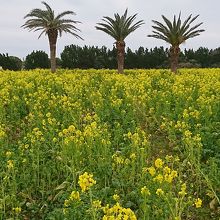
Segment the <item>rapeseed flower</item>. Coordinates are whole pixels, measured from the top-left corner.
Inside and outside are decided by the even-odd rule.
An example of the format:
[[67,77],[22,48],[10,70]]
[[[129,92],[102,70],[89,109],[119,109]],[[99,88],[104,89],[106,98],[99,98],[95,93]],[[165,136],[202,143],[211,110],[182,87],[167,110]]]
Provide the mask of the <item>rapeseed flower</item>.
[[186,183],[183,183],[181,187],[181,192],[180,190],[179,195],[184,196],[187,194],[186,191]]
[[151,195],[151,194],[149,190],[146,186],[145,186],[141,188],[141,194],[145,196],[150,195]]
[[101,201],[99,200],[95,200],[92,202],[92,206],[96,209],[100,209],[101,207]]
[[159,158],[155,160],[155,167],[157,168],[161,168],[162,167],[164,163],[162,159]]
[[147,168],[148,171],[151,176],[154,176],[156,173],[156,169],[154,167],[151,167]]
[[173,180],[173,176],[170,174],[165,174],[164,176],[164,180],[169,183],[171,183]]
[[159,174],[152,180],[159,182],[160,183],[162,183],[164,179],[163,175]]
[[164,191],[160,188],[159,187],[156,191],[156,193],[158,196],[163,195],[164,195]]
[[19,214],[21,211],[21,207],[16,207],[12,209],[14,210],[13,211],[17,214]]
[[14,166],[14,161],[12,160],[8,160],[7,163],[7,167],[8,169],[12,169]]
[[199,198],[196,199],[194,205],[195,203],[196,208],[200,208],[202,205],[202,200]]
[[178,174],[176,170],[172,170],[170,175],[172,176],[172,178],[178,177],[177,176]]
[[119,201],[120,197],[118,194],[115,194],[114,193],[113,198],[115,201]]
[[121,207],[119,203],[117,202],[114,206],[110,208],[108,203],[107,206],[102,208],[104,215],[102,219],[105,220],[137,220],[137,218],[133,211],[129,208],[125,208]]
[[69,197],[70,200],[80,200],[80,195],[78,191],[72,191]]
[[165,174],[169,174],[171,171],[171,169],[167,166],[166,165],[163,169],[163,170]]
[[12,153],[11,151],[8,151],[4,154],[6,154],[6,157],[11,157]]
[[88,174],[86,171],[85,173],[79,176],[79,180],[78,182],[83,192],[87,191],[87,189],[88,191],[90,187],[96,184],[96,182],[93,178],[93,174]]

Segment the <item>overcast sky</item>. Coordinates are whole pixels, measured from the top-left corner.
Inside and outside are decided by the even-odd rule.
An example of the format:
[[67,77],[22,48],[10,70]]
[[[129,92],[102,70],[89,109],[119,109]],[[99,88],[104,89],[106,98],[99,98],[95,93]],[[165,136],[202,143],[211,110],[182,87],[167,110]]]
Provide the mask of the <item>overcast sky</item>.
[[[174,14],[182,13],[183,20],[191,13],[194,15],[200,14],[199,18],[194,23],[205,22],[202,26],[206,31],[199,36],[189,40],[180,48],[192,48],[196,49],[201,46],[212,49],[220,47],[220,15],[219,11],[220,5],[220,0],[159,0],[45,0],[55,11],[56,14],[69,9],[73,11],[77,14],[70,18],[83,22],[76,26],[81,29],[81,35],[84,39],[84,41],[75,38],[71,35],[65,34],[58,39],[57,50],[58,57],[66,45],[74,44],[82,46],[84,45],[105,46],[112,48],[114,41],[112,38],[103,32],[96,30],[94,26],[100,21],[103,16],[108,16],[112,17],[114,13],[122,14],[128,7],[128,14],[131,15],[138,13],[137,20],[143,19],[145,24],[126,38],[126,45],[134,50],[142,46],[149,48],[157,46],[162,46],[169,47],[163,41],[147,37],[151,32],[152,19],[162,21],[161,14],[172,19]],[[44,35],[38,40],[39,32],[30,32],[26,29],[22,29],[21,26],[26,21],[22,18],[34,8],[38,8],[45,9],[40,0],[0,0],[0,53],[6,53],[23,58],[34,50],[43,50],[49,54],[48,40]]]

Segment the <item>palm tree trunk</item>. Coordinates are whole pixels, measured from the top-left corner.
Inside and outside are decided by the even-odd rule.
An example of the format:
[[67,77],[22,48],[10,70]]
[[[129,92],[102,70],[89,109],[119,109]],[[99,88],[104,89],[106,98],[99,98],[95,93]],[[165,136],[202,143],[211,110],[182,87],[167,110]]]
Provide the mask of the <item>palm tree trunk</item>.
[[51,68],[51,72],[54,73],[56,72],[56,47],[57,37],[58,35],[57,30],[50,30],[48,33],[49,42],[50,48],[50,56]]
[[170,49],[170,54],[171,70],[172,72],[177,73],[178,66],[178,62],[179,58],[180,50],[179,46],[172,46]]
[[117,53],[118,69],[118,73],[123,74],[124,70],[124,65],[125,49],[125,42],[123,41],[117,41],[116,43]]

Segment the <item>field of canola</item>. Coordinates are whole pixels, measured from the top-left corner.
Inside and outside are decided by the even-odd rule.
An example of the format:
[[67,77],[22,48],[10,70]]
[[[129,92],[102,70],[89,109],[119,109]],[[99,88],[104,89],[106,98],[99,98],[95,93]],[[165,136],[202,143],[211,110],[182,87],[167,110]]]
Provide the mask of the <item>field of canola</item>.
[[111,70],[59,70],[55,75],[46,70],[24,71],[20,72],[0,71],[0,189],[0,219],[17,219],[32,220],[36,219],[57,220],[62,219],[87,220],[179,220],[184,219],[197,220],[220,219],[220,69],[184,69],[177,76],[167,70],[126,70],[124,75],[120,75]]

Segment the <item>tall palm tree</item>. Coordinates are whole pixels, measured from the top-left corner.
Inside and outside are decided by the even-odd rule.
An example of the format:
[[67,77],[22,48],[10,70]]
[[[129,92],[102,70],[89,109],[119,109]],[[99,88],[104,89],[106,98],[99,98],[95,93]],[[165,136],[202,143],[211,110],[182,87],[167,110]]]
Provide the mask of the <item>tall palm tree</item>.
[[46,8],[46,10],[38,9],[34,9],[24,17],[24,19],[29,18],[22,27],[30,30],[31,31],[41,31],[41,33],[38,38],[39,38],[44,34],[48,36],[50,48],[51,72],[52,70],[53,74],[56,70],[56,46],[58,35],[61,37],[63,32],[69,33],[78,38],[83,39],[75,32],[80,31],[79,29],[75,27],[75,23],[76,24],[81,22],[69,19],[62,18],[67,15],[74,15],[76,14],[72,11],[65,11],[61,13],[56,16],[54,12],[51,8],[46,2],[42,2],[42,3]]
[[181,18],[181,14],[180,12],[178,19],[177,21],[175,15],[172,23],[170,20],[169,20],[163,15],[162,14],[163,21],[164,19],[165,24],[162,24],[162,23],[155,20],[151,20],[155,25],[151,27],[154,29],[152,35],[148,35],[148,37],[151,37],[163,40],[168,43],[171,44],[170,51],[170,53],[171,71],[175,73],[177,72],[178,64],[178,60],[180,52],[180,47],[179,49],[180,44],[181,44],[190,38],[200,35],[200,33],[204,31],[203,29],[198,29],[199,26],[203,24],[204,23],[200,23],[195,25],[191,27],[191,24],[196,20],[199,15],[192,17],[192,13],[182,24]]
[[114,18],[111,18],[107,16],[104,16],[102,20],[104,22],[102,23],[97,23],[96,29],[105,32],[116,40],[115,45],[116,43],[117,53],[118,67],[118,71],[119,73],[123,73],[124,67],[125,45],[125,38],[132,32],[133,32],[143,24],[143,20],[141,20],[133,24],[133,23],[136,18],[137,14],[127,17],[127,8],[124,13],[121,17],[118,13],[114,14]]

